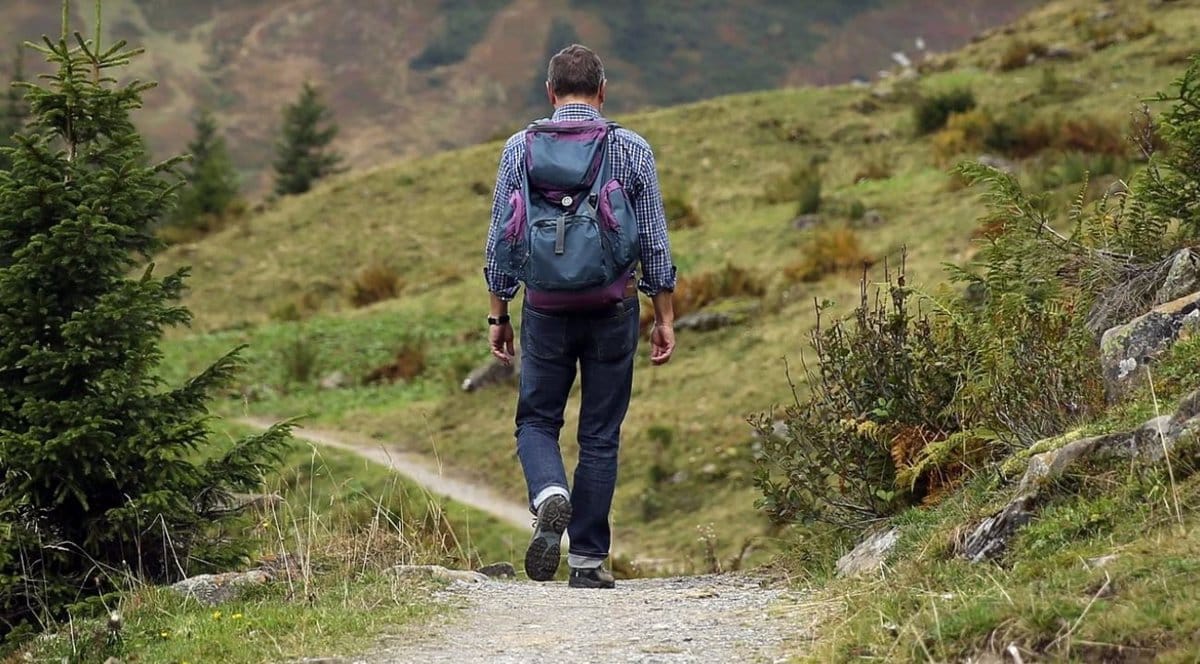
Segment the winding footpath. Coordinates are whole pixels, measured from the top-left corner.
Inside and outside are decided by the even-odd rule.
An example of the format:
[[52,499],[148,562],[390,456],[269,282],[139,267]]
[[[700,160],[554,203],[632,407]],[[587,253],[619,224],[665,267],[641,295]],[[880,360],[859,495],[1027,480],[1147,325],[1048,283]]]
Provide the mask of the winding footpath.
[[[346,433],[303,427],[295,427],[292,434],[297,438],[324,446],[349,452],[384,466],[422,486],[431,494],[445,497],[476,509],[523,530],[530,529],[531,515],[526,506],[503,496],[490,488],[446,472],[426,457],[416,453],[399,451],[375,440]],[[263,431],[279,420],[263,417],[246,417],[235,419],[236,423]]]
[[[478,583],[455,582],[435,598],[461,610],[450,612],[443,622],[421,633],[385,638],[373,654],[343,661],[366,664],[673,664],[773,663],[787,661],[783,643],[801,644],[823,609],[804,601],[804,593],[791,591],[779,584],[770,587],[746,574],[622,580],[614,590],[570,590],[564,582],[538,583],[527,581],[488,580]],[[371,439],[340,432],[298,427],[293,432],[298,439],[349,452],[388,467],[438,495],[463,503],[522,529],[530,528],[528,508],[468,479],[448,474],[420,454],[397,451]],[[274,419],[247,417],[235,421],[261,431],[273,425]]]

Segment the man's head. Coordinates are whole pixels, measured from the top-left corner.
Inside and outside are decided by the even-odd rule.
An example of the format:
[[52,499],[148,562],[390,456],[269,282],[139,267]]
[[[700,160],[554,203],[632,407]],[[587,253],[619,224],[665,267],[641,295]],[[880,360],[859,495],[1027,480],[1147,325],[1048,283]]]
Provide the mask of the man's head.
[[556,107],[566,103],[586,103],[598,109],[603,105],[606,89],[606,83],[603,65],[599,57],[587,47],[578,44],[574,44],[562,50],[551,58],[548,68],[546,87],[551,104]]

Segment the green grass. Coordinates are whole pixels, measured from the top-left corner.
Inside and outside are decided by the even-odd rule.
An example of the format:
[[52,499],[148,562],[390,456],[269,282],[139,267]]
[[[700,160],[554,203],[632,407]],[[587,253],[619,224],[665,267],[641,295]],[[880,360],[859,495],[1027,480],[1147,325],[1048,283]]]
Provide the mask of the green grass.
[[64,627],[48,640],[42,640],[32,653],[34,661],[104,662],[110,656],[123,657],[128,661],[198,664],[204,662],[253,663],[358,654],[371,647],[373,638],[384,633],[402,633],[444,611],[428,599],[429,589],[382,573],[370,572],[354,576],[324,575],[308,588],[311,600],[298,599],[284,583],[253,589],[217,608],[204,607],[193,601],[183,600],[165,588],[139,590],[115,607],[124,619],[118,638],[112,638],[104,620],[80,621]]
[[[252,588],[220,607],[207,607],[162,588],[144,587],[130,579],[119,599],[91,603],[74,611],[71,621],[56,627],[51,638],[35,640],[29,652],[37,661],[103,662],[109,656],[145,662],[245,662],[286,661],[308,657],[358,654],[371,648],[381,635],[405,632],[447,610],[429,597],[432,586],[386,573],[396,564],[439,564],[462,570],[514,559],[526,535],[469,507],[436,498],[386,468],[351,454],[298,441],[289,451],[278,473],[264,480],[265,492],[278,492],[285,501],[276,507],[254,512],[239,520],[231,533],[249,537],[256,545],[255,561],[293,561],[289,572],[279,571],[271,584]],[[123,618],[119,639],[110,638],[106,615],[115,609]],[[240,435],[246,431],[236,425],[216,435]]]
[[[929,140],[914,137],[911,104],[903,93],[868,115],[853,109],[870,92],[848,86],[753,93],[618,118],[654,144],[665,193],[685,196],[706,220],[701,226],[672,233],[676,262],[685,278],[729,263],[754,270],[769,287],[745,325],[708,334],[680,334],[677,356],[667,368],[650,369],[642,351],[635,376],[633,405],[625,424],[619,488],[614,511],[617,554],[671,559],[682,569],[700,568],[696,528],[711,525],[726,559],[737,553],[747,538],[757,538],[761,557],[779,546],[781,534],[756,512],[750,474],[755,444],[744,417],[790,399],[782,358],[796,362],[806,349],[815,298],[834,299],[844,310],[858,298],[855,275],[834,275],[814,284],[790,283],[783,270],[799,260],[808,234],[790,228],[796,202],[767,203],[767,188],[800,165],[820,160],[823,198],[844,206],[856,200],[883,213],[887,223],[858,232],[865,253],[893,261],[906,246],[909,283],[933,292],[944,279],[942,263],[966,261],[974,253],[972,234],[982,207],[974,190],[962,190],[936,161]],[[519,500],[525,492],[512,444],[514,390],[505,388],[465,395],[456,388],[469,366],[487,356],[482,318],[486,305],[480,261],[499,143],[492,143],[334,178],[303,197],[282,200],[262,214],[194,245],[172,248],[159,259],[164,268],[193,264],[189,304],[197,315],[194,331],[175,337],[167,349],[172,377],[182,377],[236,343],[250,342],[245,388],[269,387],[264,398],[228,401],[222,411],[284,417],[311,413],[323,427],[344,429],[426,454]],[[1147,37],[1111,46],[1075,61],[1038,65],[1002,74],[992,70],[1009,37],[999,34],[963,49],[951,70],[926,75],[915,87],[926,91],[971,86],[981,107],[1001,112],[1017,104],[1029,105],[1036,116],[1126,114],[1179,74],[1179,64],[1159,64],[1162,53],[1193,45],[1200,12],[1179,2],[1152,6],[1127,0],[1113,5],[1122,17],[1151,16],[1158,30]],[[410,383],[327,391],[285,380],[284,353],[297,337],[310,338],[317,349],[314,376],[340,370],[357,379],[406,344],[421,343],[427,357],[427,371]],[[399,298],[356,310],[347,301],[348,283],[360,266],[382,264],[395,270],[406,285]],[[1061,0],[1020,23],[1028,38],[1050,43],[1081,38],[1071,19],[1087,7],[1080,0]],[[666,454],[673,480],[657,487],[646,468],[656,459],[649,432],[656,427],[672,430],[676,442]],[[1077,95],[1048,97],[1039,93],[1047,66],[1079,88]],[[892,177],[854,183],[863,163],[888,154]],[[272,322],[270,314],[301,301],[317,310],[306,322]],[[648,520],[647,498],[681,508],[667,521]],[[571,462],[575,409],[568,408],[564,450]],[[1074,193],[1071,186],[1050,193],[1061,210]]]

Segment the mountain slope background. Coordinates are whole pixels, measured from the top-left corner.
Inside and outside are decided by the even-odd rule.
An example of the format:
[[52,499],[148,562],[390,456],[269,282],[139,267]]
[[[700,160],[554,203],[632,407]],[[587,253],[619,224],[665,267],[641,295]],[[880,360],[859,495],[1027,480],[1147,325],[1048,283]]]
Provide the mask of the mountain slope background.
[[[873,261],[872,283],[907,252],[908,282],[934,292],[944,280],[943,263],[969,260],[983,205],[949,170],[957,160],[980,156],[977,147],[945,141],[954,134],[916,135],[912,111],[921,99],[964,87],[973,90],[980,108],[1053,140],[1075,133],[1080,146],[1105,145],[1120,156],[1047,148],[1014,163],[1025,186],[1043,193],[1065,214],[1090,169],[1093,197],[1137,168],[1134,151],[1122,138],[1142,100],[1169,85],[1198,42],[1200,14],[1195,3],[1106,2],[1102,12],[1085,0],[1058,0],[931,65],[918,78],[869,87],[847,85],[750,93],[616,117],[655,145],[665,193],[676,212],[692,208],[699,223],[672,231],[673,248],[690,306],[739,319],[742,324],[710,332],[681,331],[677,357],[665,368],[651,369],[642,350],[626,427],[616,508],[617,552],[622,556],[659,558],[704,569],[715,556],[726,566],[747,544],[767,551],[783,532],[754,510],[754,439],[745,417],[791,401],[784,359],[799,380],[816,301],[831,299],[844,312],[858,301],[862,259]],[[513,386],[466,393],[459,387],[469,371],[487,359],[481,256],[499,141],[338,176],[194,244],[175,246],[158,259],[162,270],[189,264],[194,270],[188,303],[197,316],[193,333],[175,338],[167,350],[173,377],[183,377],[233,345],[248,343],[249,369],[224,411],[276,417],[309,414],[320,428],[346,430],[419,453],[518,499],[524,490],[512,443]],[[820,161],[823,223],[798,229],[793,175]],[[355,308],[349,294],[374,272],[394,277],[397,298]],[[1023,53],[1036,45],[1062,44],[1070,57],[1029,61]],[[822,250],[834,255],[834,268],[805,273]],[[563,450],[573,454],[574,405],[568,411]]]
[[[148,48],[148,54],[130,69],[135,76],[159,81],[138,121],[156,153],[165,155],[182,150],[191,132],[190,117],[199,107],[217,113],[230,140],[232,155],[252,192],[264,189],[280,107],[293,99],[305,80],[320,85],[343,131],[337,145],[353,167],[377,164],[400,155],[423,154],[472,144],[518,127],[545,109],[543,68],[548,55],[574,40],[592,45],[606,58],[611,82],[611,109],[617,112],[689,102],[731,93],[805,83],[839,83],[888,67],[892,51],[913,51],[917,37],[937,51],[960,45],[979,30],[1011,19],[1036,4],[1033,0],[821,0],[817,1],[761,0],[738,2],[668,0],[660,2],[581,0],[415,0],[404,4],[382,0],[108,0],[104,33]],[[45,0],[0,0],[0,45],[58,33],[59,5]],[[79,2],[72,24],[91,30],[90,3]],[[8,72],[7,58],[0,58],[0,72]]]

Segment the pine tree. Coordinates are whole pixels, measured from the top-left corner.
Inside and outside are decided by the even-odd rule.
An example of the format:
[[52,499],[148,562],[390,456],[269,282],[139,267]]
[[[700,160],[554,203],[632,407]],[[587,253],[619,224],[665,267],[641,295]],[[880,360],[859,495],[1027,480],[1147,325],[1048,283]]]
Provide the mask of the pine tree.
[[220,136],[215,119],[209,111],[202,111],[194,121],[195,136],[186,148],[192,159],[184,174],[186,185],[180,196],[180,202],[174,217],[175,223],[205,232],[215,229],[221,222],[238,195],[237,175],[227,151],[225,140]]
[[16,84],[24,79],[22,52],[19,48],[13,62],[12,79],[13,83],[4,92],[2,104],[0,108],[0,170],[6,170],[10,165],[10,159],[8,154],[2,150],[13,145],[12,136],[24,127],[28,114],[23,92]]
[[274,165],[276,176],[275,192],[280,195],[289,195],[307,192],[317,180],[337,172],[342,157],[328,147],[338,133],[338,128],[332,122],[328,108],[322,103],[318,90],[306,82],[297,101],[284,109],[281,138],[276,147],[277,155]]
[[240,365],[235,350],[180,387],[165,386],[158,369],[162,331],[189,322],[190,312],[179,304],[187,270],[158,277],[147,258],[159,247],[152,224],[170,211],[174,188],[166,178],[179,160],[148,166],[144,143],[129,118],[151,83],[118,83],[104,74],[140,53],[119,43],[107,49],[74,33],[72,46],[67,42],[67,4],[64,0],[63,37],[35,46],[58,71],[45,85],[28,87],[32,121],[12,153],[14,169],[0,172],[0,519],[0,635],[23,621],[43,621],[83,594],[113,590],[110,578],[131,574],[150,581],[168,580],[193,570],[201,559],[223,564],[246,552],[213,535],[232,492],[253,488],[289,438],[286,424],[223,449],[210,449],[207,402]]

